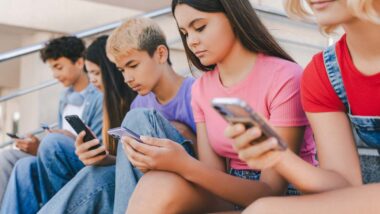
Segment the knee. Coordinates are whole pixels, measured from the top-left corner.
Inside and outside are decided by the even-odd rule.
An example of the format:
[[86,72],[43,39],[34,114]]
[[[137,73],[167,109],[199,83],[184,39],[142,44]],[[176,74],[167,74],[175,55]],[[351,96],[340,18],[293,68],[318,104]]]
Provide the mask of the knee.
[[32,169],[33,171],[36,165],[36,157],[26,157],[17,161],[14,167],[14,173],[18,174],[18,175],[30,172]]
[[253,214],[251,213],[257,214],[264,213],[268,213],[269,210],[267,209],[270,207],[266,206],[269,204],[267,203],[269,198],[260,198],[255,201],[245,209],[244,210],[242,213],[243,214]]
[[165,172],[152,171],[144,175],[140,180],[129,202],[127,213],[146,213],[150,211],[154,210],[158,213],[176,213],[180,212],[181,208],[177,202],[181,199],[181,190],[180,186],[187,182],[183,178],[173,173]]
[[130,110],[123,119],[122,126],[127,127],[133,127],[133,124],[137,124],[142,122],[143,121],[149,121],[149,118],[153,115],[154,115],[156,111],[154,109],[142,108],[136,108],[131,110]]
[[43,138],[39,146],[38,152],[38,156],[42,157],[43,158],[49,156],[49,154],[54,154],[54,152],[58,150],[61,147],[60,144],[65,142],[64,140],[65,136],[63,134],[55,133],[50,133]]

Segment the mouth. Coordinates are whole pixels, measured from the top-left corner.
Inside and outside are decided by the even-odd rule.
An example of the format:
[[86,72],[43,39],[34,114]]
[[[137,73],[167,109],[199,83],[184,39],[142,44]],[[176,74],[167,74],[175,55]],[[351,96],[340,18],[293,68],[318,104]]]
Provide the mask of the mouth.
[[315,1],[311,1],[310,4],[311,7],[317,10],[320,10],[326,8],[328,6],[330,6],[328,5],[336,0],[313,0]]
[[141,85],[137,85],[133,86],[130,86],[130,87],[132,90],[137,92],[137,91],[141,90],[142,86],[141,88]]
[[200,58],[204,56],[207,51],[205,50],[201,51],[197,51],[194,53],[196,56],[196,57]]

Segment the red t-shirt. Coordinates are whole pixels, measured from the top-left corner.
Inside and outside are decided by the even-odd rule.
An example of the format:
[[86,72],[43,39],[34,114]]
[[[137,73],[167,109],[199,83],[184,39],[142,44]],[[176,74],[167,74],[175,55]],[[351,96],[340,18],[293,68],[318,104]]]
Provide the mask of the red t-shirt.
[[[365,116],[380,116],[380,71],[373,75],[367,76],[361,73],[354,65],[349,52],[346,41],[346,34],[336,43],[336,49],[337,57],[340,67],[343,81],[351,111],[352,115]],[[302,104],[306,112],[346,112],[346,108],[337,95],[330,82],[325,68],[322,53],[315,55],[312,60],[305,69],[302,79],[301,90]]]

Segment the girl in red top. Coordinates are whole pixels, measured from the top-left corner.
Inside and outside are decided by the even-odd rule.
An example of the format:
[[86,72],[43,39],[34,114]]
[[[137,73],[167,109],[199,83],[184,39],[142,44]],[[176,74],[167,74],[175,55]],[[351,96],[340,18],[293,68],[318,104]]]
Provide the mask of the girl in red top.
[[[380,149],[380,1],[370,0],[307,0],[318,23],[327,34],[337,26],[342,26],[346,34],[335,44],[315,56],[305,70],[302,81],[301,92],[303,107],[312,126],[317,145],[320,167],[316,168],[308,164],[290,152],[274,150],[275,146],[272,139],[252,145],[248,143],[260,136],[260,130],[245,132],[241,125],[227,127],[226,134],[236,141],[235,147],[239,152],[239,157],[246,161],[250,166],[262,169],[271,168],[283,176],[298,189],[311,195],[304,196],[281,198],[266,198],[260,199],[246,209],[244,213],[308,213],[312,212],[321,213],[380,213],[380,207],[380,184],[362,185],[363,184],[353,130],[357,132],[360,139],[368,146],[376,149]],[[306,16],[309,15],[303,7],[303,2],[299,0],[287,0],[287,9],[292,14]]]

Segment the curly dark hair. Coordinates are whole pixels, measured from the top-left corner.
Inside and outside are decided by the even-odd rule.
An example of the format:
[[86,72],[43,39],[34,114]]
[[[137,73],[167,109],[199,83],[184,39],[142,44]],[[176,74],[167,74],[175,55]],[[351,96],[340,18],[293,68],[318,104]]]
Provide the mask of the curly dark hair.
[[40,51],[40,56],[43,62],[45,62],[50,59],[54,59],[54,60],[59,58],[62,57],[68,58],[72,63],[75,63],[78,59],[82,57],[85,50],[85,45],[83,41],[81,39],[74,36],[64,36],[57,38],[53,39],[46,43],[44,48]]

